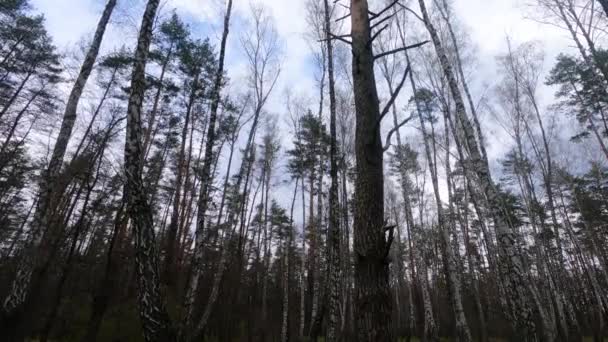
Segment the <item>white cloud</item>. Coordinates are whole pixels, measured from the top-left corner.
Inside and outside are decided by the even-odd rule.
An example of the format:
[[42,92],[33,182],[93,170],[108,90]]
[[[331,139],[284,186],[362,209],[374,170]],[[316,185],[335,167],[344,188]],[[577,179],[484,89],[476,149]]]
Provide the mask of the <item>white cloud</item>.
[[[524,6],[522,0],[455,0],[456,15],[465,26],[470,34],[470,40],[477,48],[476,58],[479,65],[475,70],[473,86],[478,93],[488,85],[492,85],[496,80],[496,66],[494,57],[506,49],[505,36],[509,35],[515,44],[530,40],[542,41],[547,52],[546,70],[551,66],[557,53],[570,49],[570,42],[565,32],[550,26],[540,24],[525,18],[529,9]],[[307,24],[305,18],[305,0],[257,0],[269,9],[276,22],[276,27],[284,45],[284,52],[281,78],[269,103],[268,111],[281,114],[283,109],[283,89],[288,88],[295,93],[302,93],[309,96],[316,96],[314,74],[310,66],[310,48],[304,37],[307,30]],[[78,42],[83,36],[92,34],[105,0],[31,0],[34,6],[46,16],[48,29],[58,46],[65,47]],[[207,35],[217,46],[222,23],[222,16],[225,4],[224,0],[167,0],[164,4],[164,10],[175,8],[193,25],[202,27],[198,34]],[[232,27],[227,54],[227,68],[234,87],[242,85],[246,70],[239,40],[244,28],[244,22],[249,15],[250,0],[235,0]],[[104,41],[105,49],[122,45],[125,41],[124,29],[112,28]],[[494,156],[502,155],[504,144],[494,144],[488,148]],[[486,136],[498,136],[498,128],[487,125]],[[544,100],[552,100],[552,90],[544,88],[543,93]],[[120,0],[122,6],[126,8],[125,2],[137,3],[140,9],[143,0]],[[139,25],[139,14],[133,14],[133,26]],[[412,1],[412,7],[417,11],[416,1]],[[286,194],[278,197],[288,198]],[[134,37],[126,35],[129,40]],[[282,189],[287,193],[290,189]]]

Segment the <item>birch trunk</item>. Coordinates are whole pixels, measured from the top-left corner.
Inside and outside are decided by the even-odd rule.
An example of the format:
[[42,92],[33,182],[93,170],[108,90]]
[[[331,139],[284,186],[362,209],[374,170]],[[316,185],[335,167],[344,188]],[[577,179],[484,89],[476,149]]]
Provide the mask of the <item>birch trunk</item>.
[[[449,294],[452,304],[452,308],[455,316],[457,333],[460,341],[472,341],[472,339],[462,304],[461,287],[461,280],[458,273],[457,262],[454,254],[455,252],[450,243],[450,239],[442,202],[441,202],[437,171],[436,160],[431,151],[429,139],[435,139],[435,136],[430,137],[426,128],[426,120],[423,116],[423,111],[425,111],[417,98],[417,88],[414,79],[414,73],[412,69],[410,81],[414,95],[417,113],[420,121],[427,161],[429,166],[437,210],[438,221],[440,232],[441,245],[444,267],[449,290]],[[406,58],[409,64],[409,58],[406,52]]]
[[47,258],[53,235],[49,225],[50,216],[54,205],[55,184],[61,169],[69,140],[76,120],[78,104],[87,81],[93,69],[107,25],[116,4],[116,0],[109,0],[106,5],[96,29],[94,37],[69,96],[64,113],[61,127],[48,167],[44,172],[40,186],[40,195],[34,217],[33,225],[31,231],[32,236],[18,265],[16,274],[8,294],[4,300],[0,320],[0,330],[4,330],[16,332],[17,328],[17,323],[21,323],[21,317],[23,307],[27,300],[32,282],[32,274],[39,273],[40,263]]
[[424,0],[418,0],[426,27],[429,32],[453,98],[456,109],[456,116],[463,130],[466,146],[471,158],[469,171],[474,171],[473,175],[481,188],[490,206],[491,216],[495,222],[500,260],[499,267],[501,278],[505,283],[507,297],[510,308],[509,313],[515,333],[524,339],[535,334],[535,326],[527,295],[525,270],[517,245],[517,237],[515,233],[502,219],[502,209],[496,188],[492,181],[488,164],[482,159],[473,128],[469,120],[459,87],[451,65],[435,28],[431,22]]
[[152,35],[152,29],[160,0],[149,0],[144,13],[140,30],[132,75],[131,88],[128,105],[127,122],[127,136],[125,142],[125,153],[124,160],[126,179],[125,187],[127,208],[127,212],[133,224],[135,240],[135,258],[138,289],[139,311],[145,341],[175,341],[175,335],[160,292],[159,263],[154,234],[153,214],[142,179],[142,139],[141,112],[145,89],[145,68]]
[[207,137],[201,173],[201,181],[198,204],[197,223],[195,234],[195,248],[192,263],[192,273],[190,281],[188,282],[186,295],[184,301],[185,315],[180,330],[180,336],[190,339],[186,331],[192,328],[193,320],[195,298],[202,270],[201,270],[204,246],[205,221],[205,217],[209,203],[209,191],[211,187],[212,175],[210,174],[213,157],[213,153],[216,137],[216,128],[217,114],[221,98],[221,93],[224,77],[224,63],[227,41],[230,25],[230,19],[232,7],[232,0],[227,0],[227,6],[223,24],[224,26],[220,46],[220,50],[217,69],[211,95],[212,96],[207,131]]

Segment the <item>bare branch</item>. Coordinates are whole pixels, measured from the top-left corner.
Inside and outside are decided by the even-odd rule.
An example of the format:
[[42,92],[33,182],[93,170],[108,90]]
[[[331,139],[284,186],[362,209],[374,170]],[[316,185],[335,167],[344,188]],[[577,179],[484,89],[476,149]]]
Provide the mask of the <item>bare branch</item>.
[[394,92],[391,94],[391,98],[390,99],[385,106],[380,115],[378,122],[378,124],[389,111],[391,106],[392,106],[400,92],[406,80],[409,73],[410,73],[411,69],[410,65],[408,64],[401,80]]
[[376,14],[372,14],[371,18],[370,16],[370,21],[377,19],[379,17],[394,6],[400,1],[398,0],[396,0],[394,1],[382,10]]
[[418,14],[415,11],[408,7],[400,3],[397,4],[402,7],[404,9],[412,14],[420,21],[424,23],[424,19]]
[[339,3],[339,5],[349,10],[350,10],[350,7],[345,5],[341,3]]
[[387,141],[385,147],[383,147],[383,151],[385,152],[390,148],[392,135],[403,126],[413,119],[415,115],[411,115],[397,125],[392,129],[389,132],[387,136]]
[[371,37],[370,42],[370,43],[374,41],[379,35],[379,34],[387,28],[389,27],[389,24],[387,24],[379,30]]
[[324,42],[328,40],[339,40],[348,44],[352,44],[353,43],[343,38],[349,37],[352,35],[348,34],[337,36],[329,32],[330,38],[326,38],[318,40],[318,42]]
[[341,17],[336,19],[335,22],[338,22],[347,18],[351,16],[351,15],[350,11],[349,13]]
[[370,30],[371,30],[379,26],[383,23],[392,18],[397,12],[394,13],[389,15],[385,17],[379,21],[370,26]]
[[392,54],[404,51],[422,46],[428,43],[429,41],[427,40],[422,42],[403,47],[387,51],[375,56],[374,55],[374,59],[378,59]]
[[395,90],[391,95],[391,97],[380,114],[380,116],[377,120],[374,127],[373,131],[375,132],[380,126],[381,122],[386,115],[389,111],[390,107],[392,106],[404,84],[411,69],[409,63],[399,84]]
[[392,225],[384,228],[385,233],[387,230],[388,232],[388,237],[386,243],[385,249],[385,253],[384,258],[386,258],[389,256],[391,247],[394,240],[394,231],[397,226],[396,225]]

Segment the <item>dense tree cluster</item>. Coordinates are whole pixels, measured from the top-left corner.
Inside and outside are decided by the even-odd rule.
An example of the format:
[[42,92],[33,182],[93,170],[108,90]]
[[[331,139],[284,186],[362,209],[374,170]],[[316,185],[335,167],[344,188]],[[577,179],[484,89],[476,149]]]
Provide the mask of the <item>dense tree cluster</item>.
[[[560,341],[603,340],[608,334],[608,53],[603,36],[608,19],[608,0],[532,0],[532,19],[561,29],[574,48],[560,53],[547,69],[541,43],[505,41],[506,49],[495,58],[495,78],[487,80],[475,70],[474,47],[450,0],[342,1],[306,0],[306,39],[311,51],[310,73],[316,82],[313,96],[292,85],[278,89],[285,65],[281,35],[268,8],[251,2],[246,13],[233,13],[233,0],[226,0],[218,36],[204,37],[174,10],[157,0],[146,0],[136,41],[109,50],[103,43],[109,27],[126,30],[124,22],[115,18],[133,10],[122,0],[106,0],[93,36],[82,48],[77,67],[54,46],[44,19],[27,0],[0,0],[0,339],[8,341],[289,341],[406,341],[473,340]],[[238,54],[244,64],[242,79],[230,79],[227,54]],[[549,89],[553,99],[540,99]],[[476,85],[489,84],[482,93]]]

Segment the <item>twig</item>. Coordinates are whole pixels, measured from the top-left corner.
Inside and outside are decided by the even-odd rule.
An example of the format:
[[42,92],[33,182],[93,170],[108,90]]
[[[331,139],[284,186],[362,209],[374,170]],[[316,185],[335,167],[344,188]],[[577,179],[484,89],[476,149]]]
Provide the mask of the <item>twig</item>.
[[379,35],[379,34],[387,28],[389,27],[389,24],[387,24],[380,29],[371,37],[370,42],[370,43],[374,41]]
[[375,28],[376,27],[377,27],[388,20],[389,20],[396,14],[394,13],[385,17],[379,21],[370,26],[370,30]]
[[424,23],[425,22],[423,18],[413,10],[410,8],[400,3],[398,3],[402,8],[411,13],[419,20]]
[[399,94],[401,89],[403,86],[411,69],[410,65],[408,64],[401,80],[397,87],[391,96],[391,97],[383,109],[380,115],[378,122],[379,123],[388,112]]
[[370,17],[370,21],[376,19],[391,8],[399,2],[399,0],[396,0],[394,1],[382,10],[376,14],[373,14],[371,18]]
[[329,33],[330,36],[331,37],[318,40],[318,42],[324,42],[330,40],[339,40],[344,42],[348,44],[352,44],[353,43],[343,38],[348,37],[352,36],[349,34],[348,34],[337,36],[331,33]]
[[351,16],[351,13],[349,13],[335,20],[335,22],[338,22],[347,18]]
[[411,115],[397,125],[392,129],[389,132],[387,136],[387,142],[385,147],[383,147],[383,152],[385,152],[390,148],[391,144],[391,140],[392,136],[395,132],[414,118],[414,115]]
[[400,82],[394,93],[391,94],[391,97],[384,108],[380,114],[380,117],[377,119],[373,129],[372,132],[376,132],[380,126],[381,122],[386,114],[387,114],[390,108],[393,104],[397,97],[410,71],[410,66],[409,63]]
[[392,226],[385,227],[385,231],[388,231],[389,233],[388,238],[386,242],[386,248],[384,258],[385,259],[387,258],[390,252],[391,246],[394,240],[394,230],[396,227],[396,225],[392,225]]
[[404,51],[422,46],[428,43],[429,41],[427,40],[422,42],[403,47],[387,51],[375,56],[374,55],[374,59],[378,59],[392,54]]

